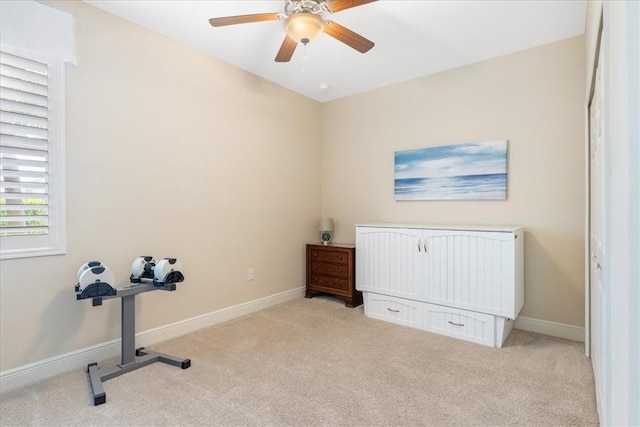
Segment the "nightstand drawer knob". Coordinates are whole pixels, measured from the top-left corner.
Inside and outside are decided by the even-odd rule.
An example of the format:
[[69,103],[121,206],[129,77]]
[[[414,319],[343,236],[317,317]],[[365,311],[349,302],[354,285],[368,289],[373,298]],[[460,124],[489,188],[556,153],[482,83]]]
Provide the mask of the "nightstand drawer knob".
[[387,310],[394,313],[399,313],[400,311],[401,310],[392,309],[387,307]]

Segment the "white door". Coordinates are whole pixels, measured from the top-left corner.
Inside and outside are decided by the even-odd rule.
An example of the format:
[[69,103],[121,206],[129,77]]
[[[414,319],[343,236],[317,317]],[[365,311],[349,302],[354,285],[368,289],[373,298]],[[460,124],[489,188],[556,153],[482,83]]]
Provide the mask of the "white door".
[[603,57],[601,49],[598,59],[598,63],[595,75],[594,91],[589,109],[590,127],[590,230],[589,234],[590,260],[590,287],[589,291],[591,300],[590,309],[590,351],[595,379],[596,391],[600,403],[604,392],[602,388],[606,382],[605,374],[607,363],[604,343],[607,290],[604,273],[605,237],[605,164],[606,156],[604,140],[604,126],[605,122],[604,101],[604,94]]
[[423,249],[421,237],[422,230],[412,229],[373,227],[356,227],[356,288],[361,291],[379,292],[384,294],[413,299],[418,299],[422,294],[421,277],[422,273],[421,256]]
[[425,291],[425,301],[439,304],[511,318],[515,318],[515,275],[514,262],[515,246],[513,233],[482,231],[484,232],[426,229],[423,235],[424,256],[423,279]]

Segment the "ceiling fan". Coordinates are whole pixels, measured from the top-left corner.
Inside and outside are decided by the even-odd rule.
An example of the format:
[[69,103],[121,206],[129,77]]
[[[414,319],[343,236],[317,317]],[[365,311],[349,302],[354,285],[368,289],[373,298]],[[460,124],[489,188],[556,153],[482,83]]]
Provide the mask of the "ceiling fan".
[[256,22],[283,20],[286,33],[284,40],[275,58],[275,62],[289,62],[299,42],[305,45],[324,33],[362,53],[367,52],[374,46],[373,42],[350,30],[326,18],[330,14],[376,1],[377,0],[285,0],[285,13],[264,13],[213,18],[209,19],[209,23],[214,27]]

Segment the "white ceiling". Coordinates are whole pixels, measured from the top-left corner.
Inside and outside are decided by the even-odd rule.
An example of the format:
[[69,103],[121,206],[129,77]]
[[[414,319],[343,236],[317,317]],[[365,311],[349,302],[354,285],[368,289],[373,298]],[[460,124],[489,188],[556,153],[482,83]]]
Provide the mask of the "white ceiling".
[[583,34],[586,20],[586,0],[434,0],[382,0],[332,14],[330,19],[375,42],[375,46],[368,53],[362,54],[326,35],[305,46],[299,45],[289,63],[276,63],[274,59],[284,37],[283,23],[279,21],[260,22],[214,28],[207,22],[210,17],[284,11],[284,0],[239,1],[99,0],[84,0],[92,5],[264,78],[320,102],[328,101],[449,69]]

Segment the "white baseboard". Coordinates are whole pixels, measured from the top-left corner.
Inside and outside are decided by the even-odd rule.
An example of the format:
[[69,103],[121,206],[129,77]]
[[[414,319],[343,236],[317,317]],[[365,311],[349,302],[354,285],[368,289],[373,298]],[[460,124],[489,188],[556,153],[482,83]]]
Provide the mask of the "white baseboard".
[[[120,352],[120,339],[92,346],[5,371],[0,372],[0,393],[45,379],[64,372],[84,367],[91,363],[118,356]],[[144,347],[239,317],[303,296],[305,288],[301,287],[276,294],[170,324],[142,332],[136,333],[136,347]]]
[[515,319],[514,328],[523,330],[552,336],[580,342],[585,342],[585,329],[582,327],[543,320],[519,316]]

